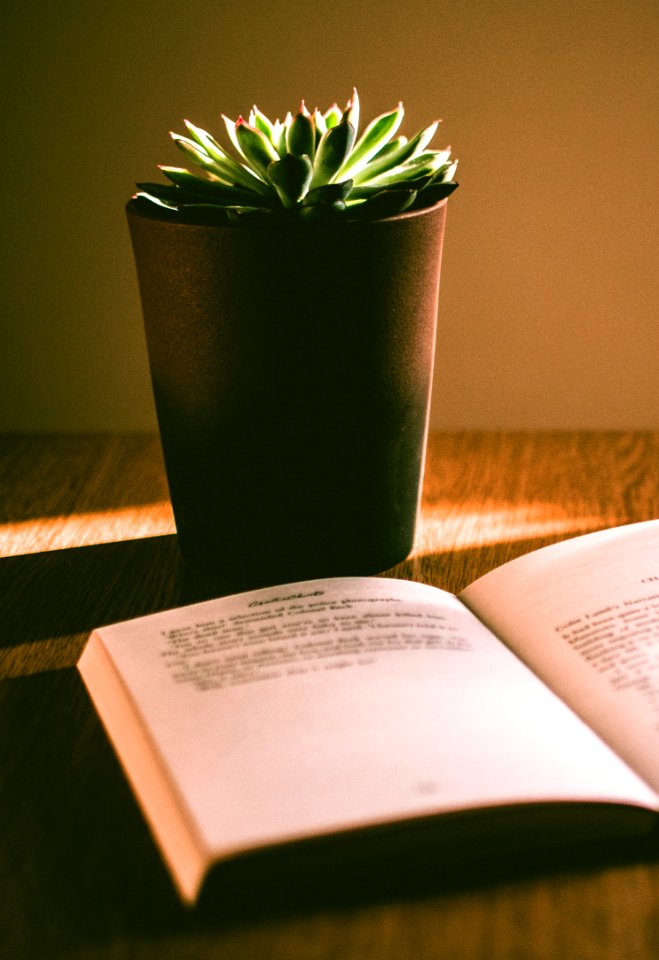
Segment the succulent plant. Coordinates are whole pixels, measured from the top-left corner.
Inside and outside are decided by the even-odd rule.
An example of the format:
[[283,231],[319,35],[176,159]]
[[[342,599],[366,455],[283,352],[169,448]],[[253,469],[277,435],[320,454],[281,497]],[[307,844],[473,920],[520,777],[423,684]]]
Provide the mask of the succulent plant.
[[429,147],[438,125],[437,120],[409,139],[397,135],[404,114],[403,103],[369,122],[358,137],[360,104],[356,89],[343,111],[335,104],[324,112],[309,112],[303,101],[297,114],[288,113],[284,121],[271,121],[255,105],[246,120],[222,116],[235,156],[225,150],[210,133],[186,120],[187,136],[171,133],[174,143],[199,170],[160,165],[160,169],[170,183],[139,183],[134,199],[151,210],[193,221],[238,223],[274,216],[311,220],[338,215],[352,219],[373,219],[432,205],[452,193],[458,185],[453,178],[458,161],[451,160],[450,149],[434,150]]

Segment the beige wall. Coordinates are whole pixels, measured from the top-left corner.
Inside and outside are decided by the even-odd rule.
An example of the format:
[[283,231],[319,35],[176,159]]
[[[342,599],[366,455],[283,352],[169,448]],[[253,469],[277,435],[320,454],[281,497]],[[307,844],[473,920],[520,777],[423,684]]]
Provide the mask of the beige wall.
[[439,115],[444,119],[442,136],[460,159],[460,189],[450,202],[442,285],[433,421],[439,427],[659,427],[659,291],[657,253],[659,135],[657,121],[659,7],[654,0],[529,0],[525,2],[422,0],[251,2],[240,0],[92,0],[5,0],[2,31],[3,103],[1,203],[3,252],[0,375],[0,430],[143,429],[154,425],[136,285],[122,208],[135,180],[153,178],[156,164],[180,160],[166,135],[185,116],[217,130],[220,111],[235,115],[255,102],[273,115],[295,107],[300,96],[323,107],[359,86],[365,112],[379,112],[404,99],[410,131]]

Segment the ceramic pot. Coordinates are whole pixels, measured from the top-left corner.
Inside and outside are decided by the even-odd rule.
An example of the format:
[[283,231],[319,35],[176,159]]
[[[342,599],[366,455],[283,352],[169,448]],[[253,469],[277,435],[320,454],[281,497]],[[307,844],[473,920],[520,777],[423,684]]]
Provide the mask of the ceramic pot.
[[127,212],[136,263],[156,408],[181,554],[194,568],[244,582],[264,583],[336,575],[370,575],[404,560],[413,546],[422,477],[433,366],[439,279],[446,203],[379,221],[238,227],[174,222],[148,213],[131,200]]

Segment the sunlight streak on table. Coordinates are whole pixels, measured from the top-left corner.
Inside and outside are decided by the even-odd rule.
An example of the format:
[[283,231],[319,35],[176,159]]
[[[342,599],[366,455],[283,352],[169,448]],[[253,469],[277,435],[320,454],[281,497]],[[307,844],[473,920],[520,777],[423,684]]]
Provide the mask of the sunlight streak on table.
[[605,527],[625,523],[628,518],[607,512],[607,515],[575,513],[555,503],[545,502],[512,503],[503,501],[492,502],[484,507],[482,501],[463,502],[458,505],[448,499],[424,507],[417,535],[415,555],[420,556],[437,550],[438,546],[444,543],[450,544],[452,550],[466,549],[519,540],[589,532]]
[[176,533],[170,501],[163,500],[153,503],[49,517],[42,517],[0,525],[0,557],[6,557],[156,536]]

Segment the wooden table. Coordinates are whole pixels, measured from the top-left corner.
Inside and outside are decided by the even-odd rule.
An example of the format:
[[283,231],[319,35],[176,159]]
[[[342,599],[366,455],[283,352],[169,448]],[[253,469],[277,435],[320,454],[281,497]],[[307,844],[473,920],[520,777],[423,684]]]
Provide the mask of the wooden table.
[[[188,573],[180,563],[157,437],[136,435],[0,437],[0,582],[1,586],[0,681],[0,954],[4,960],[54,958],[287,960],[355,957],[361,960],[467,960],[656,959],[659,955],[659,855],[655,841],[541,855],[526,861],[487,863],[447,875],[440,868],[355,879],[338,872],[332,886],[301,884],[296,894],[254,887],[192,912],[181,907],[73,666],[92,627],[227,592],[227,585]],[[553,541],[611,525],[659,516],[659,434],[642,433],[435,434],[430,437],[418,544],[413,556],[388,574],[422,580],[454,591],[506,560]]]

